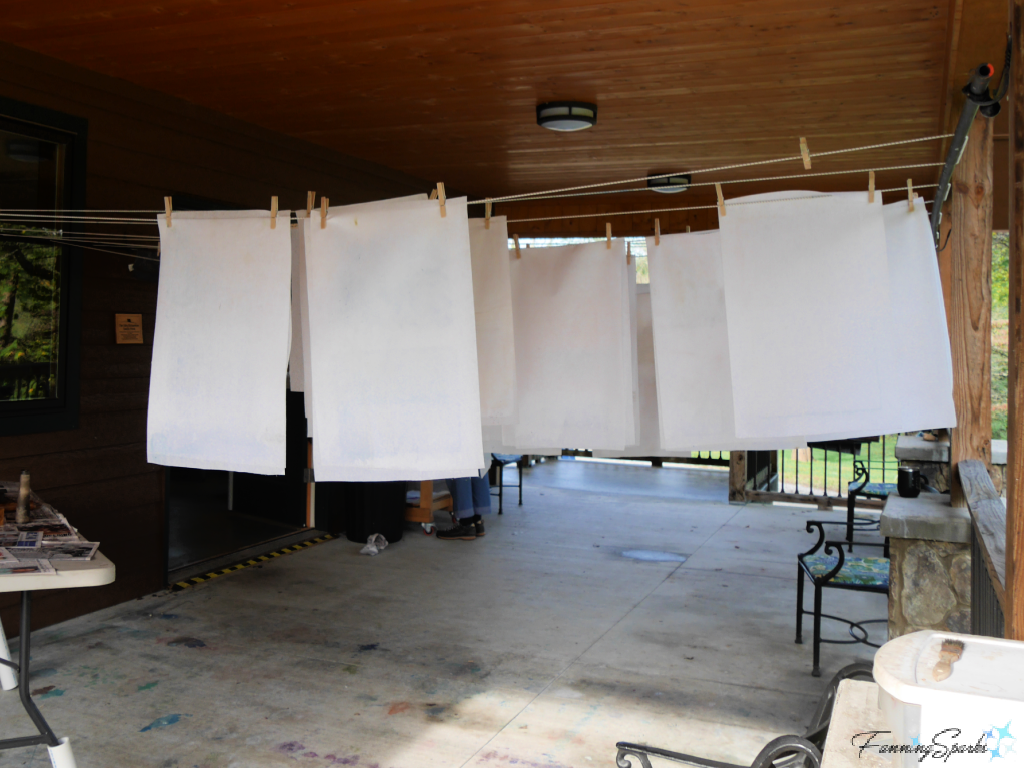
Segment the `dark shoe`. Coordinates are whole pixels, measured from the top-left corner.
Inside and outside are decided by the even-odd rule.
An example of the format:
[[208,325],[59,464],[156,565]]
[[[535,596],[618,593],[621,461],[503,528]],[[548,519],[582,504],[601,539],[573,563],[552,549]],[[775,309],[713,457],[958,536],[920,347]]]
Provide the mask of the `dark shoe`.
[[436,537],[443,540],[475,540],[477,536],[476,528],[471,518],[465,518],[460,520],[450,528],[437,530]]
[[472,519],[473,523],[475,527],[477,537],[481,537],[485,535],[485,529],[483,520],[480,515],[475,515]]

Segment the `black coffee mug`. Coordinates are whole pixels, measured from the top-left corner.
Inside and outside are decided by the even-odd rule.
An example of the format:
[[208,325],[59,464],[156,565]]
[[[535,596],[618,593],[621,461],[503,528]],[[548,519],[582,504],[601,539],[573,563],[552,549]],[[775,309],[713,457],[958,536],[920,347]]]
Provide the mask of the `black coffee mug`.
[[915,498],[919,495],[924,484],[924,479],[919,469],[911,467],[903,466],[898,468],[897,487],[899,495],[906,498]]

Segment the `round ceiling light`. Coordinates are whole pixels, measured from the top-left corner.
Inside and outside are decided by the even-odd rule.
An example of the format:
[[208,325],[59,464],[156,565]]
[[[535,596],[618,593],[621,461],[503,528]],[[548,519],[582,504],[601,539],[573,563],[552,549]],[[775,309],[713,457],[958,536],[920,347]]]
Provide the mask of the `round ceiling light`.
[[674,175],[664,176],[657,178],[647,178],[647,189],[662,193],[675,193],[685,191],[688,189],[691,182],[691,175],[687,174],[676,174]]
[[573,101],[553,101],[541,104],[536,107],[537,121],[538,125],[555,131],[568,132],[581,130],[592,127],[596,123],[597,113],[597,105],[592,103]]

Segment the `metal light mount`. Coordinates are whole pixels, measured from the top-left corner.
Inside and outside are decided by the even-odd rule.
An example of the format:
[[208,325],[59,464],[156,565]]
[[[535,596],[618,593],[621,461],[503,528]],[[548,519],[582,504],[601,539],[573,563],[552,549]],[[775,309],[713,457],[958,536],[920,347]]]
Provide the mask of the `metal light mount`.
[[667,176],[663,176],[655,178],[647,177],[646,185],[649,190],[661,193],[674,193],[686,191],[688,189],[692,179],[691,174],[675,174]]
[[540,104],[536,108],[537,124],[542,127],[561,132],[570,132],[590,128],[596,124],[597,114],[597,105],[592,103],[576,101],[553,101]]

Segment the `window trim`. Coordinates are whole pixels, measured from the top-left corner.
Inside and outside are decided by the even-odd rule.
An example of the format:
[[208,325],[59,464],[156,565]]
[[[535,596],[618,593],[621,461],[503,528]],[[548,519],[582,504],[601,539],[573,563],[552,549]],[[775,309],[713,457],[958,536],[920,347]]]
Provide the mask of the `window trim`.
[[[62,385],[56,402],[42,402],[4,403],[0,413],[0,437],[78,429],[80,410],[81,335],[83,267],[81,249],[66,244],[62,249],[61,263],[62,297],[58,371],[63,362]],[[48,133],[58,132],[67,136],[67,153],[64,170],[64,209],[85,209],[88,132],[88,120],[0,96],[0,117],[34,126]]]

